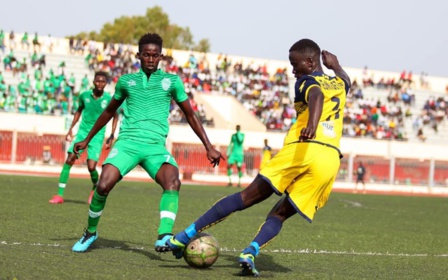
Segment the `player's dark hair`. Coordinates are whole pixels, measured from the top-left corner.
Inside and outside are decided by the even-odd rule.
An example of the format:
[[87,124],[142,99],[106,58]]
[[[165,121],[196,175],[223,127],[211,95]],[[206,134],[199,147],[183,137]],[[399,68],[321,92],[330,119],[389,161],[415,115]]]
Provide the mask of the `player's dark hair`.
[[319,46],[313,41],[309,39],[301,39],[292,45],[289,51],[289,52],[296,51],[302,53],[307,53],[320,54],[321,51]]
[[107,82],[108,78],[108,74],[106,72],[102,71],[99,71],[95,73],[94,78],[96,78],[98,76],[103,76],[106,80]]
[[140,38],[138,43],[139,49],[140,50],[142,45],[149,44],[154,44],[160,47],[160,50],[162,50],[163,39],[162,38],[159,34],[155,33],[146,33]]

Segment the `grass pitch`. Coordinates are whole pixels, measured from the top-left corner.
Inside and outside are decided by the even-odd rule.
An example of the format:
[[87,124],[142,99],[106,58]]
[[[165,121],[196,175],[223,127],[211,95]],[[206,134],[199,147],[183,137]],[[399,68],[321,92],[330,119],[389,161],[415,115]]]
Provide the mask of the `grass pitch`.
[[[183,260],[175,260],[171,254],[158,254],[153,249],[159,220],[158,207],[161,190],[157,184],[125,181],[118,184],[110,194],[98,228],[99,238],[87,253],[71,253],[70,248],[81,236],[87,221],[88,209],[87,200],[91,185],[88,179],[69,179],[65,195],[66,202],[62,205],[52,205],[47,202],[57,190],[57,178],[12,176],[0,175],[0,279],[164,279],[240,279],[237,258],[240,251],[250,242],[269,211],[278,198],[274,196],[262,203],[242,212],[237,213],[207,231],[216,237],[222,247],[220,257],[211,268],[203,270],[190,268]],[[327,205],[317,213],[314,223],[310,224],[297,215],[286,222],[279,236],[265,248],[257,259],[256,264],[262,278],[285,279],[448,279],[448,238],[447,199],[431,197],[406,197],[333,193]],[[206,186],[184,185],[181,192],[180,208],[175,227],[176,231],[182,230],[220,198],[238,190],[234,188]]]

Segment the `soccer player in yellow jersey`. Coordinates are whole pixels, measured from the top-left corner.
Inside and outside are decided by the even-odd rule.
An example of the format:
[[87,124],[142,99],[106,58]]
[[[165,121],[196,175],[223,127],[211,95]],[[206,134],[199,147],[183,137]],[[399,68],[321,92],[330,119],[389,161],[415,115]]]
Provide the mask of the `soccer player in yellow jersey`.
[[262,159],[260,165],[260,170],[271,160],[272,156],[272,149],[268,144],[268,139],[264,139],[264,145],[265,145],[263,149]]
[[[297,79],[295,87],[295,108],[297,112],[297,120],[286,136],[283,148],[272,158],[248,187],[240,192],[225,197],[219,201],[187,228],[170,239],[168,244],[176,258],[181,258],[185,245],[194,235],[223,220],[232,213],[248,208],[268,198],[274,193],[280,196],[285,194],[269,213],[250,245],[243,250],[239,257],[239,262],[244,275],[258,275],[254,262],[259,250],[268,244],[280,231],[285,220],[298,213],[311,223],[317,210],[324,206],[328,199],[331,189],[339,168],[341,154],[339,150],[339,144],[342,133],[343,119],[346,96],[350,86],[350,79],[340,65],[336,56],[327,51],[321,51],[319,46],[313,40],[303,39],[292,45],[289,51],[289,58],[294,74]],[[321,57],[324,65],[329,69],[333,70],[336,76],[325,75],[320,61]]]

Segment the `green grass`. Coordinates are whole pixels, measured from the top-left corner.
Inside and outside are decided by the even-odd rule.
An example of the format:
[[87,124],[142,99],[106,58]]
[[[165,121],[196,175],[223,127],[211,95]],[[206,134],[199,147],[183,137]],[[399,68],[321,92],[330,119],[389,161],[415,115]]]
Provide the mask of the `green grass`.
[[[157,235],[158,219],[158,207],[161,190],[156,184],[124,181],[118,184],[109,197],[99,225],[99,238],[88,253],[77,254],[70,251],[72,245],[80,238],[87,221],[88,207],[86,202],[91,185],[89,180],[79,179],[70,179],[65,193],[66,203],[62,205],[52,205],[47,202],[57,189],[57,178],[10,176],[1,175],[0,183],[0,279],[164,279],[240,279],[237,258],[239,251],[249,243],[268,212],[278,198],[274,197],[243,212],[237,213],[207,231],[215,236],[223,249],[220,258],[210,269],[200,270],[189,268],[183,260],[175,260],[171,254],[159,254],[154,251],[153,245]],[[408,197],[333,193],[328,204],[318,212],[312,225],[297,215],[286,222],[280,234],[257,258],[256,263],[262,278],[285,279],[448,279],[448,223],[446,198],[424,197]],[[222,187],[183,185],[181,195],[180,209],[175,227],[176,232],[187,226],[206,210],[218,199],[237,190]]]

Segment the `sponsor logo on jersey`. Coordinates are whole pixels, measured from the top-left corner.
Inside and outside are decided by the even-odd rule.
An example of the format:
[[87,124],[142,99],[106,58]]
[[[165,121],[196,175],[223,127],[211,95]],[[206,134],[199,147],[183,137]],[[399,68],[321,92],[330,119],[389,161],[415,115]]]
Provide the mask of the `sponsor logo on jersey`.
[[321,122],[321,124],[323,128],[323,134],[328,137],[334,138],[336,137],[336,133],[334,127],[335,126],[334,121],[323,121],[325,122]]
[[107,104],[107,102],[108,101],[104,100],[101,102],[101,106],[103,109],[106,108]]
[[164,78],[161,83],[163,90],[167,91],[170,88],[171,84],[171,80],[168,78]]

